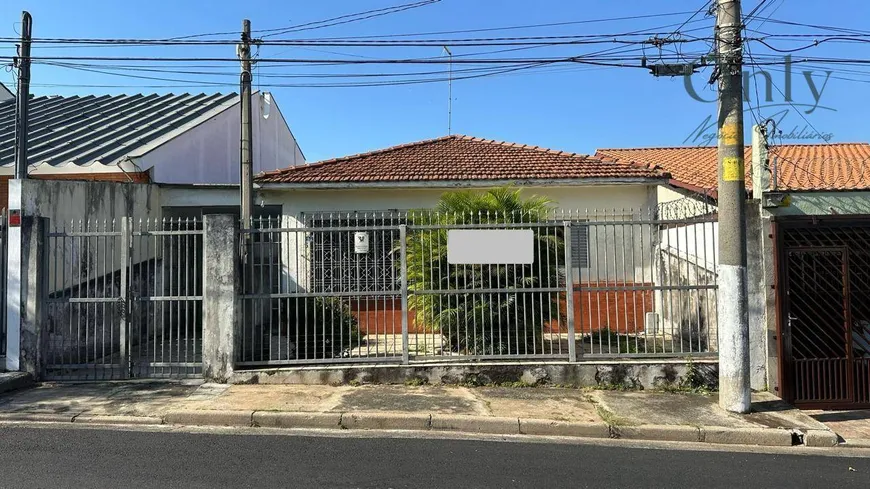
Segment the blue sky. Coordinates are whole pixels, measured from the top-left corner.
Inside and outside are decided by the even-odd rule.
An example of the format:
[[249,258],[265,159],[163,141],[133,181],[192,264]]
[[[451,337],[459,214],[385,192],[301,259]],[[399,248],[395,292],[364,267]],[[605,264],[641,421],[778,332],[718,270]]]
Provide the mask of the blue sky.
[[[682,78],[655,78],[642,69],[562,65],[453,83],[453,132],[588,154],[601,147],[673,146],[702,144],[702,139],[690,136],[709,117],[715,116],[715,104],[698,102],[688,95]],[[404,0],[323,0],[319,2],[263,1],[259,2],[152,0],[146,2],[43,0],[5,0],[0,7],[0,37],[16,37],[22,8],[34,14],[34,37],[163,38],[210,32],[239,31],[242,18],[250,18],[255,31],[320,20],[354,12],[397,5]],[[361,88],[268,87],[278,79],[260,76],[255,79],[264,90],[272,91],[309,161],[360,152],[447,134],[447,83]],[[298,37],[357,36],[486,28],[694,11],[703,3],[697,0],[672,0],[666,3],[538,0],[443,0],[437,4],[364,21],[288,35]],[[821,107],[804,116],[817,131],[831,135],[831,141],[869,141],[866,112],[870,105],[867,74],[842,72],[840,66],[794,66],[792,76],[793,100],[804,112],[818,100]],[[236,91],[237,63],[227,63],[222,77],[156,74],[193,81],[176,88],[142,88],[146,85],[175,83],[135,79],[41,65],[34,66],[32,93],[74,95],[113,93]],[[807,0],[768,0],[772,4],[764,12],[776,19],[862,29],[862,19],[870,18],[870,3],[853,0],[818,2]],[[690,16],[686,15],[542,28],[452,35],[458,37],[600,34],[644,30],[681,23]],[[174,56],[234,57],[233,46],[108,48],[104,47],[47,48],[35,45],[33,56],[67,55]],[[282,46],[263,46],[260,57],[325,58],[371,56],[396,58],[440,56],[439,48],[317,48],[328,52]],[[260,68],[260,74],[371,73],[390,68],[362,67],[280,67]],[[869,58],[870,44],[829,44],[794,55]],[[788,132],[808,125],[774,88],[770,104],[780,106],[762,109],[760,116],[769,117],[788,109],[781,126]],[[492,55],[538,57],[578,55],[602,48],[595,46],[549,47]],[[712,99],[709,68],[692,78],[700,96]],[[756,28],[770,32],[821,32],[817,29],[786,27],[757,21]],[[710,36],[714,19],[708,18],[687,25],[695,36]],[[769,72],[777,88],[784,90],[784,74],[780,65]],[[227,86],[186,86],[204,79],[225,82]],[[399,69],[414,71],[439,70],[444,66],[406,66]],[[810,70],[819,96],[815,97],[806,81],[805,70]],[[453,48],[454,56],[481,51],[478,47]],[[0,80],[9,87],[13,78],[11,72],[0,70]],[[753,44],[753,55],[772,54],[764,46]],[[9,44],[0,44],[0,57],[14,54]],[[756,0],[744,3],[744,14],[756,6]],[[793,47],[799,44],[777,41],[780,47]],[[647,57],[654,59],[657,51],[647,47]],[[687,50],[704,50],[703,42]],[[834,71],[825,86],[826,70]]]

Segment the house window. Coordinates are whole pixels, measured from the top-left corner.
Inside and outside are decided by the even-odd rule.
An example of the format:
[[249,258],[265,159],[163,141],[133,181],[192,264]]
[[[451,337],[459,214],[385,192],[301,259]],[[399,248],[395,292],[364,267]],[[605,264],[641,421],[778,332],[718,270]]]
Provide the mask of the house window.
[[[310,277],[311,292],[371,292],[395,290],[400,279],[398,249],[399,234],[398,225],[406,223],[406,214],[379,212],[375,213],[327,213],[305,216],[306,227],[312,228],[307,237]],[[359,237],[361,232],[368,243],[367,252],[357,247],[355,242]],[[336,230],[317,231],[317,228],[349,228]],[[390,226],[386,229],[377,227]]]
[[589,226],[585,224],[585,220],[580,221],[572,221],[571,232],[571,248],[572,268],[580,269],[589,267]]

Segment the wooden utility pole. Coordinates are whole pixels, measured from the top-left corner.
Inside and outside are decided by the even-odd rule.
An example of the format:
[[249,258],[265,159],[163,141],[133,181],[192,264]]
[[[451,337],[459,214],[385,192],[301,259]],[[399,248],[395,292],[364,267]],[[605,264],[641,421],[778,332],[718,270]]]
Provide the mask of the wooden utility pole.
[[15,143],[14,178],[19,179],[27,179],[27,166],[29,93],[31,57],[32,17],[27,11],[22,11],[22,20],[21,42],[16,62],[18,68],[16,110]]
[[241,42],[238,47],[238,55],[241,62],[240,100],[241,116],[240,159],[240,208],[241,224],[243,228],[250,228],[252,223],[253,195],[253,150],[251,94],[252,90],[251,59],[251,25],[250,20],[244,19],[241,37]]
[[719,108],[718,115],[718,202],[719,242],[718,299],[719,369],[720,407],[730,412],[745,413],[750,409],[749,341],[747,283],[747,257],[746,242],[744,144],[742,65],[742,20],[739,0],[717,0],[717,20],[716,25]]

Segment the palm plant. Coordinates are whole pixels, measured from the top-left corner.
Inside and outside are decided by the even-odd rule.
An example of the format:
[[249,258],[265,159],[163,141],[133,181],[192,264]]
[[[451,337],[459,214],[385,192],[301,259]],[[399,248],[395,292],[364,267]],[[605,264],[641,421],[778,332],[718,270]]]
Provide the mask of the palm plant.
[[561,232],[553,227],[528,226],[534,231],[534,251],[535,263],[527,265],[454,265],[447,263],[447,229],[461,225],[533,223],[544,222],[552,209],[550,199],[534,196],[523,199],[518,188],[502,187],[483,192],[457,191],[443,194],[434,210],[414,211],[409,214],[409,222],[414,230],[408,234],[406,244],[409,305],[415,313],[418,329],[441,333],[455,352],[474,355],[498,355],[542,353],[542,335],[545,325],[559,316],[559,293],[528,292],[523,289],[557,286],[564,278],[562,267],[564,247]]

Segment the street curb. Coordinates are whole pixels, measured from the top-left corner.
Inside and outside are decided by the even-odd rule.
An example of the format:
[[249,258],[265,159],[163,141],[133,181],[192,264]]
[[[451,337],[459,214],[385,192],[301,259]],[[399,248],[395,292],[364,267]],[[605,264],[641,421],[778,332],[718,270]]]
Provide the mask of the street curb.
[[5,413],[0,416],[0,421],[21,421],[30,422],[53,423],[72,423],[79,413],[58,414],[50,413]]
[[475,416],[449,415],[433,415],[431,421],[431,429],[438,431],[453,431],[484,434],[520,434],[520,423],[518,418],[489,417]]
[[0,374],[0,394],[18,390],[33,386],[35,383],[33,376],[31,374],[22,372],[5,372]]
[[252,418],[254,427],[275,428],[329,428],[338,429],[342,428],[341,422],[342,418],[341,413],[299,412],[285,412],[255,411]]
[[665,441],[688,442],[704,442],[700,428],[692,426],[674,425],[638,425],[636,426],[611,426],[611,431],[614,438],[637,440],[652,440]]
[[793,446],[795,443],[792,431],[783,429],[767,428],[736,428],[718,427],[713,426],[700,428],[701,436],[701,440],[707,443],[720,444],[734,444],[768,446]]
[[210,426],[241,427],[253,427],[253,410],[238,411],[198,410],[182,410],[180,411],[171,411],[166,414],[163,419],[166,424]]
[[537,419],[521,419],[519,421],[519,430],[520,434],[544,436],[564,436],[590,438],[611,438],[611,430],[606,424],[600,423],[587,423],[571,422],[553,421]]
[[585,423],[537,419],[433,414],[429,415],[365,412],[349,413],[197,410],[169,411],[163,418],[152,416],[120,416],[79,413],[58,414],[44,413],[0,413],[0,421],[89,424],[98,425],[157,425],[166,424],[192,426],[251,427],[294,429],[396,430],[415,431],[439,431],[481,434],[547,436],[579,438],[611,438],[642,441],[700,442],[710,444],[733,444],[783,447],[803,444],[810,447],[849,447],[870,448],[870,440],[853,440],[837,445],[838,435],[828,430],[804,430],[802,437],[793,435],[799,432],[784,429],[761,428],[698,427],[679,425],[662,425],[610,426],[603,423]]
[[149,416],[110,415],[87,415],[83,414],[73,418],[73,422],[79,424],[121,425],[159,425],[163,423],[163,419],[159,417]]
[[347,429],[372,429],[413,430],[417,431],[430,429],[432,420],[432,415],[427,415],[380,413],[343,413],[340,422],[342,428]]
[[839,438],[837,434],[829,430],[809,429],[804,433],[803,440],[804,444],[809,447],[832,447],[837,446],[839,442]]

